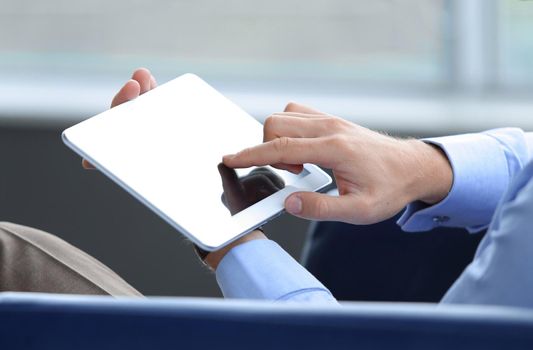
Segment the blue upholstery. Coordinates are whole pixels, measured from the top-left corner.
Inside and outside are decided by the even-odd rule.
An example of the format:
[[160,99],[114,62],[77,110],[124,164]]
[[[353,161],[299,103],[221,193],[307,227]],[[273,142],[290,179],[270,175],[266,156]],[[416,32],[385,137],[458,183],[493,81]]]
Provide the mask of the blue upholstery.
[[207,349],[211,348],[234,349],[413,349],[533,349],[533,311],[507,308],[440,306],[424,304],[405,304],[351,303],[339,307],[209,299],[158,298],[142,299],[115,299],[108,297],[67,296],[15,293],[0,293],[0,349]]

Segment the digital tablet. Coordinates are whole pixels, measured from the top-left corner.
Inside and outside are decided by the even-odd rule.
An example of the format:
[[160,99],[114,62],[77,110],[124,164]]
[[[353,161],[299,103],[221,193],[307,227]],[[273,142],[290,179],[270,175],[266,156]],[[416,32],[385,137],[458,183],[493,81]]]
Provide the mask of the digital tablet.
[[[63,142],[68,146],[203,249],[211,251],[216,250],[269,221],[284,211],[284,199],[295,191],[318,191],[331,183],[331,178],[317,166],[306,164],[299,175],[269,167],[232,170],[221,165],[223,155],[235,153],[245,148],[259,144],[263,141],[263,127],[260,123],[197,76],[192,74],[186,74],[156,88],[133,100],[106,111],[69,128],[62,133]],[[238,198],[251,194],[255,198]]]

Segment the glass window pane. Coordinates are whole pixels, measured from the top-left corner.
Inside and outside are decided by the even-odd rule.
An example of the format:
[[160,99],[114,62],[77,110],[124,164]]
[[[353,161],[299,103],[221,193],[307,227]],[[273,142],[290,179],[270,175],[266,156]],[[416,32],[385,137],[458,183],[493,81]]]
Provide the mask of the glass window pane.
[[444,0],[280,0],[262,1],[240,0],[215,1],[201,0],[115,1],[96,0],[88,1],[56,0],[0,0],[0,72],[28,77],[51,73],[69,76],[87,75],[95,77],[128,73],[137,66],[147,66],[168,78],[190,70],[207,78],[238,82],[292,83],[299,84],[315,81],[338,84],[385,83],[439,84],[446,81],[446,29],[445,20],[448,1]]
[[533,1],[513,0],[502,0],[500,5],[501,61],[501,74],[504,85],[508,87],[520,87],[533,86]]

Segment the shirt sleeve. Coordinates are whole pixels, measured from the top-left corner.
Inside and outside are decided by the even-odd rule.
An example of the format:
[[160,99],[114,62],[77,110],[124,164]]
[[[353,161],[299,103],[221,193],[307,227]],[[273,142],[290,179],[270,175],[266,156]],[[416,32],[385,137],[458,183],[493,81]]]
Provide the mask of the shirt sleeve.
[[505,128],[491,130],[481,133],[424,139],[425,142],[433,144],[441,148],[449,159],[453,172],[453,182],[452,187],[447,197],[437,204],[430,206],[420,202],[416,202],[409,204],[398,222],[404,231],[423,231],[430,230],[438,226],[455,227],[463,227],[472,233],[487,228],[499,201],[508,186],[510,181],[524,166],[530,159],[533,152],[533,133],[525,133],[521,130],[516,128]]
[[230,250],[220,262],[216,271],[216,278],[225,298],[262,299],[280,301],[314,302],[337,304],[335,299],[326,287],[322,285],[319,281],[287,253],[276,243],[270,240],[253,240],[237,246]]
[[533,286],[533,232],[533,217],[530,212],[533,205],[533,163],[530,163],[519,176],[515,178],[503,198],[496,211],[489,230],[480,243],[474,259],[444,296],[442,303],[479,304],[501,305],[533,308],[533,300],[532,296]]

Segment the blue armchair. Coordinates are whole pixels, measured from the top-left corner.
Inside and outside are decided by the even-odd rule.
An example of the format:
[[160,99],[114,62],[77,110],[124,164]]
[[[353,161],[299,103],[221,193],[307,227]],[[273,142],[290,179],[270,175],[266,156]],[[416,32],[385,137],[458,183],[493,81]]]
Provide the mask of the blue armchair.
[[23,293],[0,293],[0,349],[207,349],[211,348],[246,349],[451,349],[533,349],[533,311],[500,307],[440,306],[433,304],[348,303],[338,307],[316,305],[229,300],[182,298],[122,298],[56,295]]

